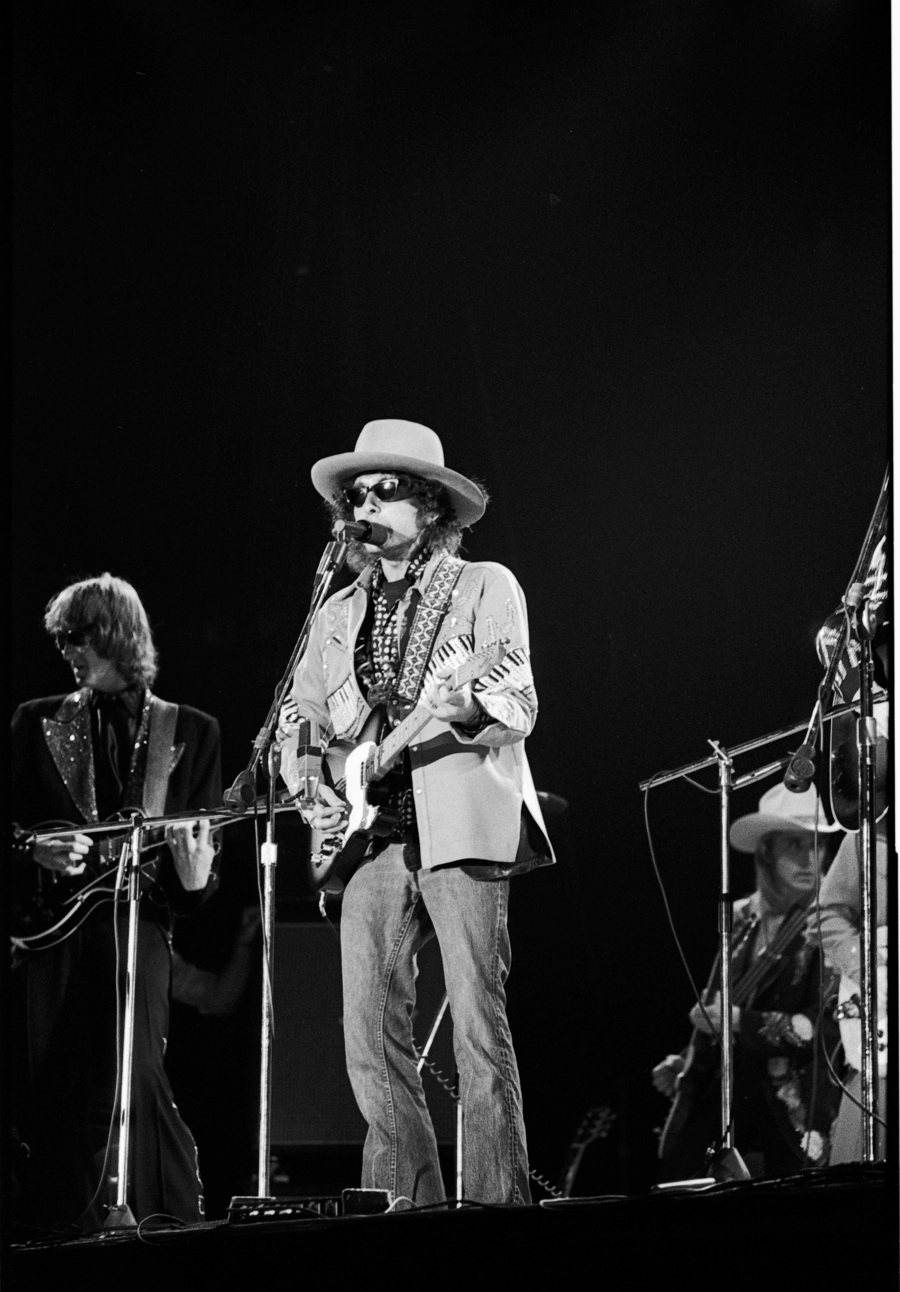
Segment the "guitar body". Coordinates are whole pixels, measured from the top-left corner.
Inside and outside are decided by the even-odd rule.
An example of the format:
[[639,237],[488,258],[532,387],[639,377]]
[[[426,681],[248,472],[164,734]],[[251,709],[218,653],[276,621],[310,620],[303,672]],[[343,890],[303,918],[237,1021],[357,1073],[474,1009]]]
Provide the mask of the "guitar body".
[[386,802],[397,789],[397,777],[390,776],[381,782],[367,782],[365,778],[366,762],[372,758],[378,747],[376,741],[364,741],[351,751],[346,759],[343,790],[351,809],[343,835],[326,835],[313,831],[308,878],[313,889],[336,895],[341,893],[362,861],[372,839],[390,835],[397,825],[397,814],[386,807]]
[[[862,1061],[861,1024],[859,1010],[859,985],[848,977],[842,974],[839,988],[838,1005],[836,1012],[845,1057],[849,1065],[857,1071],[861,1071]],[[877,1023],[878,1075],[883,1078],[887,1076],[887,966],[879,965],[877,969]]]
[[658,1155],[663,1162],[671,1156],[677,1144],[681,1143],[685,1127],[691,1118],[698,1089],[708,1081],[717,1067],[717,1056],[710,1045],[701,1048],[700,1033],[695,1029],[685,1055],[685,1066],[677,1078],[676,1091],[660,1136]]
[[[14,945],[25,951],[43,951],[63,941],[103,904],[114,901],[121,853],[130,844],[120,836],[95,841],[84,861],[84,870],[76,875],[66,875],[32,863],[17,867],[13,882],[13,900],[10,904],[9,935]],[[159,869],[158,851],[166,838],[162,828],[146,830],[141,851],[141,888],[156,879]],[[78,832],[82,828],[71,822],[44,822],[35,832],[37,839]]]
[[[18,891],[11,905],[10,936],[13,944],[24,950],[44,950],[60,943],[80,926],[100,906],[114,900],[121,841],[103,841],[92,847],[85,859],[84,871],[69,876],[34,864],[27,865],[26,873],[16,878],[15,886]],[[152,860],[142,864],[142,871],[150,877],[155,873],[157,862]],[[159,839],[148,842],[147,851],[158,845]],[[66,823],[66,830],[75,832],[79,827]]]
[[[434,717],[422,704],[417,704],[379,744],[375,735],[386,722],[380,708],[373,711],[366,723],[359,743],[347,757],[342,780],[334,788],[344,793],[351,810],[343,836],[313,832],[307,878],[314,890],[340,894],[362,860],[373,837],[391,835],[397,823],[396,815],[386,810],[386,805],[402,785],[398,770],[400,756],[412,740]],[[487,674],[503,660],[508,644],[508,636],[490,641],[455,671],[451,687],[457,689]]]
[[[856,832],[860,831],[860,787],[859,760],[856,733],[858,715],[851,713],[832,720],[830,736],[830,775],[829,780],[831,809],[835,819],[845,831]],[[888,771],[889,755],[887,739],[877,738],[875,743],[874,762],[874,796],[876,821],[880,821],[888,811]]]
[[81,925],[99,906],[114,900],[115,892],[111,885],[99,884],[86,890],[79,890],[64,898],[55,897],[51,903],[37,899],[30,907],[17,913],[14,910],[11,922],[11,942],[23,950],[36,951],[46,950],[63,941]]
[[[863,616],[866,634],[871,638],[872,666],[875,684],[888,689],[890,656],[887,611],[887,560],[885,535],[878,538],[877,527],[886,523],[886,510],[880,518],[878,508],[855,577],[861,584],[866,610]],[[857,739],[858,714],[850,712],[829,722],[829,772],[826,789],[833,817],[845,831],[856,832],[860,829],[860,781]],[[858,624],[847,637],[845,615],[842,611],[829,617],[817,634],[816,650],[823,665],[828,666],[840,649],[834,680],[835,697],[845,704],[854,703],[860,697],[862,650]],[[888,702],[873,704],[876,731],[873,774],[875,818],[880,821],[888,809]]]

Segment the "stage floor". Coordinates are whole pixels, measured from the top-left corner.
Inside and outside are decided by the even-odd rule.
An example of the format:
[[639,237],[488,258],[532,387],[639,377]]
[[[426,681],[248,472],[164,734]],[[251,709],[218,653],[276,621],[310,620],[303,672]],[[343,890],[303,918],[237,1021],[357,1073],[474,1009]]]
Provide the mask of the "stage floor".
[[602,1280],[613,1289],[646,1286],[647,1279],[665,1278],[665,1287],[792,1289],[800,1279],[823,1278],[829,1286],[876,1292],[898,1285],[897,1197],[884,1167],[853,1167],[810,1173],[783,1180],[718,1185],[702,1193],[566,1199],[520,1208],[464,1207],[447,1211],[399,1211],[371,1216],[337,1216],[212,1223],[180,1229],[139,1229],[52,1243],[12,1244],[5,1253],[5,1289],[43,1289],[90,1282],[95,1287],[175,1292],[204,1286],[255,1291],[272,1280],[348,1276],[434,1286],[492,1286],[505,1277]]

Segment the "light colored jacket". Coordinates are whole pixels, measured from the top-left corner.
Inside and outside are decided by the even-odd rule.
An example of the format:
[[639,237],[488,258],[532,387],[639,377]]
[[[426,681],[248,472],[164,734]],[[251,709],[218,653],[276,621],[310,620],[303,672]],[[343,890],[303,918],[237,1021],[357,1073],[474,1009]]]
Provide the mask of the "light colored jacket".
[[[473,860],[496,863],[515,873],[554,861],[524,749],[524,740],[533,728],[538,706],[529,659],[527,615],[522,589],[507,568],[492,562],[464,563],[432,652],[432,661],[460,663],[500,637],[508,638],[507,655],[487,676],[473,683],[473,693],[493,721],[472,736],[438,719],[429,720],[409,749],[422,867],[429,868],[453,862]],[[330,597],[316,617],[307,649],[296,670],[292,693],[302,718],[318,724],[334,781],[339,780],[347,753],[354,746],[371,711],[359,687],[354,668],[354,650],[367,608],[371,571],[366,571],[351,585]],[[297,792],[296,735],[282,747],[281,774],[292,793]],[[438,554],[428,562],[415,586],[424,596],[442,558]]]

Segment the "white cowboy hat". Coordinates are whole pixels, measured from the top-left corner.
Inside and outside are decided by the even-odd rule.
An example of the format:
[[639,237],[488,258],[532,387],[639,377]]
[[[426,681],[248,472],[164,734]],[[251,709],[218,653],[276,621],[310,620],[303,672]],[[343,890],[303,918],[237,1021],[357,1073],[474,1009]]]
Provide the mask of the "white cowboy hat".
[[782,782],[769,790],[761,797],[758,812],[745,815],[734,822],[730,829],[729,836],[732,847],[741,852],[754,853],[761,839],[767,834],[789,832],[829,833],[841,829],[840,824],[829,824],[821,807],[816,790],[812,786],[801,793],[792,792]]
[[324,458],[315,463],[311,472],[312,482],[319,493],[329,501],[339,492],[342,486],[359,474],[376,471],[402,471],[441,484],[447,490],[457,518],[464,525],[472,525],[484,514],[486,498],[479,486],[462,475],[445,467],[441,441],[435,432],[424,425],[399,419],[382,419],[367,423],[358,437],[354,451]]

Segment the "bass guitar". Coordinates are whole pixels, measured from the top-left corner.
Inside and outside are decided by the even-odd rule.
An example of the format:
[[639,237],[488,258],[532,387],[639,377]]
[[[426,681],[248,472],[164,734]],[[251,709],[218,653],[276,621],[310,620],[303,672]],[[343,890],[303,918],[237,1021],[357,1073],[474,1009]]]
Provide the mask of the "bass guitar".
[[[314,890],[340,894],[362,860],[372,839],[389,835],[396,825],[396,816],[385,809],[385,798],[390,795],[380,785],[396,767],[405,749],[435,715],[419,702],[395,728],[379,742],[371,738],[374,728],[384,720],[379,710],[373,713],[361,740],[347,757],[343,778],[335,787],[345,798],[350,808],[347,824],[342,834],[323,834],[313,830],[307,878]],[[473,655],[450,676],[451,689],[457,689],[490,673],[504,659],[509,643],[509,637],[501,637]]]
[[[660,1136],[658,1156],[663,1160],[673,1152],[675,1144],[691,1114],[697,1082],[710,1075],[710,1058],[715,1058],[715,1050],[701,1043],[710,1039],[698,1028],[694,1028],[689,1044],[684,1054],[684,1066],[677,1077],[675,1095]],[[732,995],[733,1005],[741,1007],[752,1001],[764,983],[778,967],[786,950],[803,928],[809,917],[810,905],[806,904],[789,915],[765,953],[756,959],[734,986]],[[750,936],[758,922],[755,918],[748,922],[741,939],[732,950],[737,950]],[[706,999],[718,976],[718,964],[717,960],[704,993]]]

